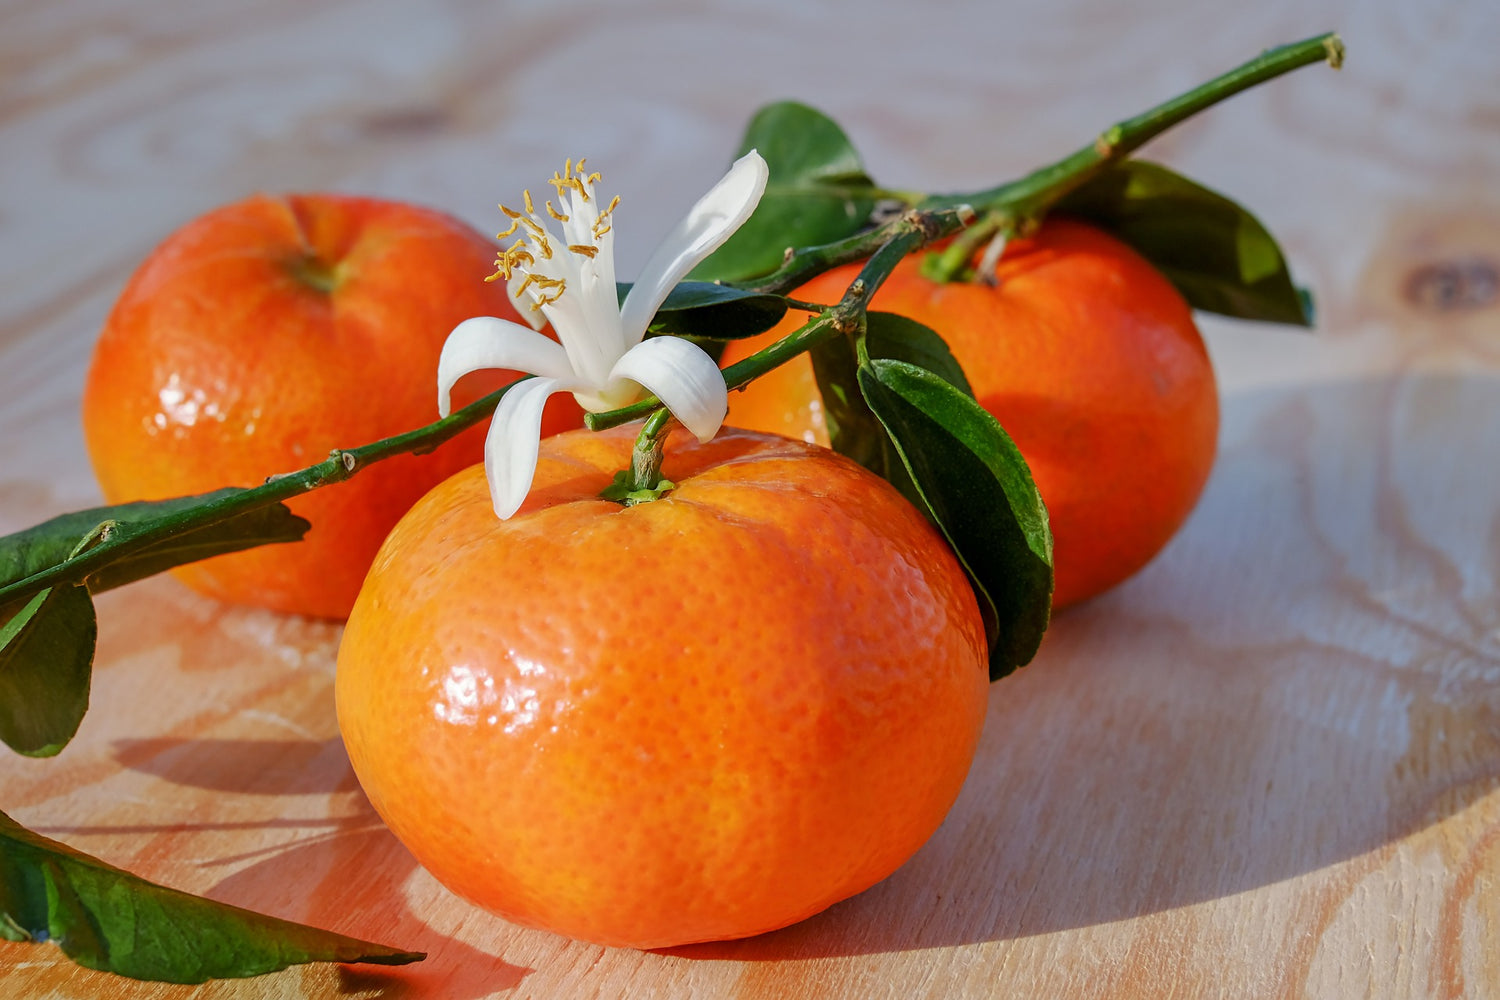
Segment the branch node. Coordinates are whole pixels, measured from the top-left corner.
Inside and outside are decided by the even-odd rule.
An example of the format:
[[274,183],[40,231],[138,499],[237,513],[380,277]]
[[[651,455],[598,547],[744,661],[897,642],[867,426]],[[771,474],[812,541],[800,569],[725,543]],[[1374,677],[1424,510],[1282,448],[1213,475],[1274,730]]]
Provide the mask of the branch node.
[[[942,235],[942,227],[936,215],[931,212],[913,210],[906,213],[902,218],[905,223],[920,233],[923,238],[924,243],[930,242]],[[967,206],[959,206],[958,212],[961,219],[966,208],[972,218],[973,210]]]
[[1118,124],[1108,129],[1097,137],[1094,144],[1094,148],[1098,155],[1105,158],[1111,157],[1123,140],[1124,136],[1123,130]]
[[1326,61],[1331,68],[1338,70],[1342,68],[1345,55],[1345,47],[1339,35],[1335,33],[1329,35],[1324,39],[1323,43],[1326,54]]

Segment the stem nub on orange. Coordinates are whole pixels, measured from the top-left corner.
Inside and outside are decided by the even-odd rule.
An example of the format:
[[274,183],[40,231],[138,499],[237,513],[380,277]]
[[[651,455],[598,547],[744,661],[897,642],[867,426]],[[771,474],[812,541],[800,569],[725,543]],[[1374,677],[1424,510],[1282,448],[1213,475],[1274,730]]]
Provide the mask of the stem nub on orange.
[[[194,494],[229,485],[249,486],[325,459],[334,447],[356,447],[436,420],[435,373],[442,344],[455,325],[476,314],[515,318],[503,284],[481,281],[492,269],[495,244],[460,221],[435,211],[396,202],[323,194],[256,197],[209,212],[171,235],[136,271],[109,316],[94,354],[83,396],[83,427],[101,489],[110,503]],[[353,479],[288,502],[313,525],[302,543],[268,546],[192,564],[176,571],[189,585],[221,599],[321,617],[345,617],[380,542],[406,509],[432,485],[482,458],[484,429],[475,428],[426,456],[400,456],[363,471]],[[544,426],[547,433],[579,425],[582,414],[568,397],[559,397]],[[462,404],[515,378],[504,372],[476,376],[462,388]]]
[[[919,255],[904,260],[874,297],[872,308],[906,315],[933,328],[947,341],[982,405],[999,419],[1024,454],[1049,513],[1055,548],[1055,605],[1061,607],[1103,592],[1139,570],[1162,548],[1186,519],[1208,478],[1216,448],[1219,398],[1207,352],[1184,299],[1167,280],[1131,248],[1102,232],[1074,221],[1048,221],[1033,237],[1011,240],[996,268],[996,283],[937,283],[921,275]],[[828,441],[812,364],[804,356],[731,395],[728,423],[820,442]],[[793,293],[797,299],[835,303],[858,273],[855,264],[827,272]],[[727,366],[795,329],[805,317],[795,313],[767,335],[731,344],[722,361]]]
[[648,948],[753,935],[795,922],[868,887],[900,866],[937,828],[965,780],[984,719],[988,688],[984,633],[976,602],[956,558],[929,524],[884,481],[830,451],[770,436],[728,430],[704,446],[679,433],[669,440],[663,472],[675,487],[661,499],[628,508],[598,497],[616,471],[628,466],[634,426],[601,433],[572,432],[544,441],[532,493],[508,522],[495,518],[482,468],[468,469],[434,489],[392,531],[369,575],[343,636],[335,681],[339,723],[356,773],[375,808],[422,864],[451,889],[507,919],[598,943]]

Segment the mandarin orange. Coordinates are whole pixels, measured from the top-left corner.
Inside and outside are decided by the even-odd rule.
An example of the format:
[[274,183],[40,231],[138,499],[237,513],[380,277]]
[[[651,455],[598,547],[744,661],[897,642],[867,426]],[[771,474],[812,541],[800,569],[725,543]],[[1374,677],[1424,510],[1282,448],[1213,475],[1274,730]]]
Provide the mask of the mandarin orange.
[[535,483],[519,514],[504,522],[494,516],[482,467],[470,468],[435,488],[396,526],[379,554],[349,620],[338,657],[336,695],[340,727],[355,771],[375,808],[421,863],[453,891],[512,921],[603,944],[649,948],[754,935],[804,918],[887,877],[931,836],[957,796],[976,748],[988,701],[985,639],[976,601],[954,556],[931,526],[886,482],[826,449],[743,431],[726,431],[702,446],[681,433],[670,438],[663,472],[676,487],[659,500],[629,507],[598,498],[616,470],[629,466],[633,426],[596,434],[576,430],[543,442]]
[[[107,320],[92,359],[83,398],[83,427],[101,489],[109,502],[172,497],[234,485],[248,486],[324,459],[332,448],[360,445],[429,423],[437,417],[431,383],[443,341],[456,324],[476,314],[516,318],[502,283],[486,284],[496,246],[478,232],[446,214],[402,203],[326,194],[257,197],[212,211],[173,233],[135,272]],[[266,546],[181,567],[176,574],[197,589],[224,600],[323,617],[345,617],[382,539],[407,508],[433,485],[482,457],[484,429],[474,428],[428,455],[397,457],[363,471],[354,479],[293,500],[288,506],[313,523],[303,543]],[[547,418],[546,433],[579,425],[582,414],[569,397],[559,396]],[[502,372],[473,377],[460,391],[469,400],[516,377]]]
[[[1170,283],[1131,248],[1097,229],[1068,220],[1051,220],[1030,238],[1011,240],[997,266],[994,283],[937,283],[921,275],[919,255],[904,260],[873,298],[872,308],[899,313],[928,325],[946,339],[981,404],[1001,421],[1025,457],[1048,509],[1054,540],[1055,606],[1062,607],[1101,593],[1138,571],[1165,545],[1186,519],[1206,483],[1217,448],[1218,396],[1210,360],[1187,303]],[[823,443],[828,439],[811,362],[803,356],[731,396],[728,423]],[[814,302],[836,302],[857,274],[857,264],[820,274],[793,295]],[[769,334],[730,344],[722,360],[726,366],[793,330],[805,317],[794,314]]]

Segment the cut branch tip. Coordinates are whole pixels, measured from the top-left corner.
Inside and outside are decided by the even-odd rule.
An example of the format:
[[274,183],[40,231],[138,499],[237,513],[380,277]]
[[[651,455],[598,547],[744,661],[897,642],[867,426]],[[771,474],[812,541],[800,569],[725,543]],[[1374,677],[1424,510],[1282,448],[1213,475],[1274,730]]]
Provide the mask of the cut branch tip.
[[1337,70],[1342,68],[1346,52],[1344,44],[1340,36],[1336,33],[1330,33],[1323,41],[1327,62],[1330,67]]

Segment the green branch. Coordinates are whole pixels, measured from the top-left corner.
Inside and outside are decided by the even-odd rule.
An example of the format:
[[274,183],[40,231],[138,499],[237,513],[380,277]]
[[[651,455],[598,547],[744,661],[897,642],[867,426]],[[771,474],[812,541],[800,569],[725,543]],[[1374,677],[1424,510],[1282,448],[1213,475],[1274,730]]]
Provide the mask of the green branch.
[[328,485],[346,480],[365,466],[403,453],[427,453],[492,414],[509,385],[424,427],[352,449],[334,449],[327,460],[288,474],[273,476],[260,486],[229,494],[127,529],[106,522],[88,533],[68,558],[0,588],[0,609],[26,599],[54,585],[82,584],[112,564],[145,551],[170,538],[228,520]]
[[[929,197],[918,206],[926,209],[965,204],[982,213],[997,213],[1022,230],[1035,222],[1063,197],[1174,126],[1236,94],[1300,68],[1321,62],[1340,69],[1344,56],[1344,46],[1337,33],[1329,33],[1270,49],[1248,62],[1150,110],[1120,122],[1102,132],[1093,143],[1056,162],[1019,179],[982,191]],[[930,276],[937,280],[951,280],[968,258],[955,262],[946,257]]]
[[[1183,121],[1243,91],[1306,66],[1325,61],[1335,69],[1341,67],[1345,49],[1337,33],[1329,33],[1270,49],[1248,62],[1143,113],[1120,122],[1102,132],[1091,144],[1018,180],[975,192],[928,196],[914,206],[923,211],[963,208],[996,221],[1000,228],[1025,231],[1066,195]],[[790,291],[817,273],[870,255],[889,237],[888,224],[827,245],[790,251],[780,269],[752,281],[728,283],[748,290],[777,293]],[[929,271],[929,277],[941,281],[951,280],[970,258],[955,250]]]

